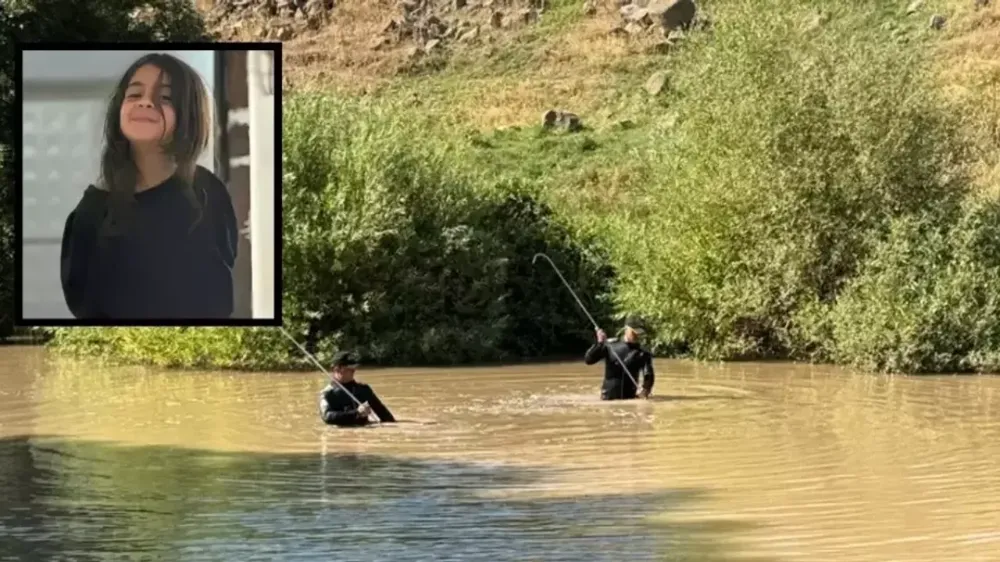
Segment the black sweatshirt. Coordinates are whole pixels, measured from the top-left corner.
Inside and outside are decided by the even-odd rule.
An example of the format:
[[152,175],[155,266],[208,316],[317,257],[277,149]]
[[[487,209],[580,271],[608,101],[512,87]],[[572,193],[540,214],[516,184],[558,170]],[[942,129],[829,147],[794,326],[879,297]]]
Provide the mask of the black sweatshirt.
[[631,343],[614,339],[610,339],[603,343],[597,343],[587,350],[584,358],[586,365],[592,365],[603,359],[605,360],[605,371],[601,394],[602,399],[607,400],[635,398],[637,389],[616,358],[612,351],[624,362],[632,376],[638,381],[641,371],[642,375],[642,386],[644,390],[651,391],[654,383],[655,377],[652,354],[642,349],[638,343]]
[[66,304],[76,318],[122,320],[194,319],[227,319],[233,311],[233,285],[232,270],[237,254],[238,228],[232,201],[225,185],[207,169],[197,166],[193,185],[195,194],[202,203],[202,218],[196,228],[191,229],[195,217],[191,203],[184,195],[182,180],[176,176],[135,195],[133,227],[122,235],[102,237],[99,233],[108,209],[110,193],[90,185],[65,223],[61,251],[61,279]]
[[[359,405],[343,390],[332,383],[322,390],[320,401],[320,414],[324,422],[331,425],[346,426],[359,426],[368,424],[370,419],[366,416],[360,416],[357,411]],[[384,405],[369,385],[354,381],[341,384],[362,403],[367,402],[376,416],[384,423],[391,423],[396,421],[389,409]]]

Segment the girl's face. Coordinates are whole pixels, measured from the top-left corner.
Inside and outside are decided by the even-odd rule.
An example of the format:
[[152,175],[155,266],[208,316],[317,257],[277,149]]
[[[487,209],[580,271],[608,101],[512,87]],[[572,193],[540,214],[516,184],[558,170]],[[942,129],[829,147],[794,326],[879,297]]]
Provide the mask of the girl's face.
[[161,146],[171,139],[175,129],[176,121],[175,110],[171,102],[170,78],[160,68],[152,64],[146,64],[138,69],[128,82],[120,111],[121,132],[132,144],[153,144]]

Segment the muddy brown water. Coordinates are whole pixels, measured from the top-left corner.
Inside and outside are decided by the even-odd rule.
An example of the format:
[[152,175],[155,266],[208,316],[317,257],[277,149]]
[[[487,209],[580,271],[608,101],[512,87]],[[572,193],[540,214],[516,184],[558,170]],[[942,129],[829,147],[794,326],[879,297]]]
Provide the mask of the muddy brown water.
[[833,368],[782,364],[705,365],[660,360],[653,401],[603,404],[596,399],[601,368],[580,363],[467,369],[358,371],[404,423],[365,429],[326,428],[317,418],[318,391],[326,383],[321,373],[166,372],[139,368],[108,368],[55,358],[37,347],[0,347],[0,560],[101,560],[586,561],[1000,561],[1000,377],[952,376],[912,378],[859,375]]

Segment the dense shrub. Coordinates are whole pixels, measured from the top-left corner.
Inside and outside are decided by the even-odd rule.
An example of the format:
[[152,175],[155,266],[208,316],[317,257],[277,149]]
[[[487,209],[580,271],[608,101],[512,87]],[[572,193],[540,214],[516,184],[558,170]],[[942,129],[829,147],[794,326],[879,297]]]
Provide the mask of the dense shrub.
[[299,97],[286,104],[284,182],[286,310],[294,317],[309,318],[316,333],[330,336],[333,344],[363,347],[376,361],[445,362],[504,359],[512,355],[526,357],[572,349],[582,332],[565,327],[581,323],[570,297],[551,273],[531,268],[533,253],[547,250],[580,291],[593,296],[605,293],[608,274],[594,257],[584,255],[527,188],[514,183],[495,184],[496,179],[467,169],[454,148],[423,133],[421,124],[399,109],[322,97]]
[[809,2],[769,1],[715,3],[713,32],[693,34],[671,76],[676,95],[669,112],[676,124],[657,128],[658,174],[642,191],[650,201],[630,210],[645,216],[628,224],[619,216],[604,218],[622,283],[616,296],[619,306],[653,311],[660,345],[687,348],[699,358],[792,357],[825,358],[830,356],[829,307],[896,218],[938,210],[943,218],[962,201],[967,191],[961,169],[963,150],[946,111],[925,79],[921,51],[879,26],[879,4],[823,5],[834,13],[816,28]]
[[906,372],[1000,371],[1000,209],[1000,202],[970,200],[952,221],[943,221],[937,216],[904,216],[894,221],[888,238],[876,248],[856,279],[852,280],[833,309],[832,320],[837,360],[871,370]]

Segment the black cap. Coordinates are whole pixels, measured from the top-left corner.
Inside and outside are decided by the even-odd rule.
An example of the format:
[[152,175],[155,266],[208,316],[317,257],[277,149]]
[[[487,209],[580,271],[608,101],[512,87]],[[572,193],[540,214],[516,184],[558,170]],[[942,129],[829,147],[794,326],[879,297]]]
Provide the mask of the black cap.
[[354,354],[348,351],[342,351],[335,354],[333,361],[333,367],[356,367],[359,363],[358,357]]
[[631,315],[626,317],[624,325],[629,328],[641,335],[646,332],[646,325],[643,319],[636,315]]

